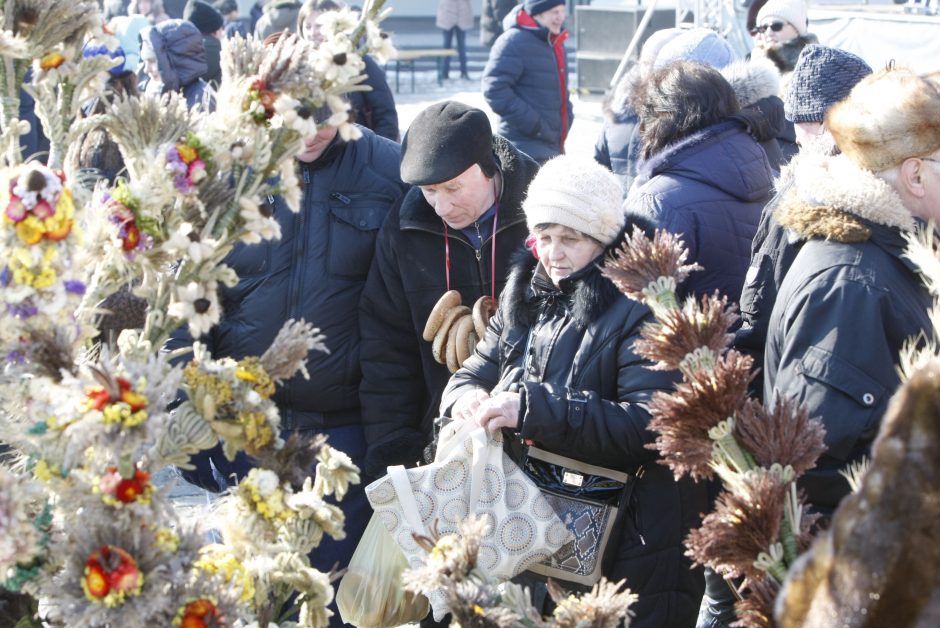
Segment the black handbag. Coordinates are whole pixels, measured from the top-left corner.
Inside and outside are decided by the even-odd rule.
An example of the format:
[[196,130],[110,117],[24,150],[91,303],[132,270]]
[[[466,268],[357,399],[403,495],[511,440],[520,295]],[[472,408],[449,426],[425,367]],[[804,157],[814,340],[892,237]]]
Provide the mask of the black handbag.
[[618,539],[611,538],[626,512],[636,477],[624,472],[590,464],[530,446],[523,457],[522,469],[537,485],[558,516],[574,536],[574,540],[563,546],[546,561],[531,566],[529,570],[537,574],[581,585],[593,586],[616,558]]

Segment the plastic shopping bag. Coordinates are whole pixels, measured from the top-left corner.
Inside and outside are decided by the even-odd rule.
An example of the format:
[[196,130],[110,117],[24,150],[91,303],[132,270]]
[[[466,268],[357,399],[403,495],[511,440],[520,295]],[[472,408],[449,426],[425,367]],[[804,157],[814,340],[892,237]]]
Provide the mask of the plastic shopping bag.
[[385,628],[419,621],[428,614],[429,606],[426,597],[404,591],[401,580],[402,573],[408,566],[406,558],[378,516],[374,513],[353,555],[337,591],[336,600],[340,615],[344,622],[363,628]]

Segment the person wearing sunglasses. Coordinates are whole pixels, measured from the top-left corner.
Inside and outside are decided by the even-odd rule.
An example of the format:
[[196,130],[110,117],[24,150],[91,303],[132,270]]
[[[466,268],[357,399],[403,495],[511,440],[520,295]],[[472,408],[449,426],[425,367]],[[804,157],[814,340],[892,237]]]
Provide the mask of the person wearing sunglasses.
[[782,73],[791,72],[802,49],[809,43],[816,43],[816,38],[808,32],[807,6],[804,0],[768,0],[758,12],[756,22],[750,31],[755,43],[755,52],[760,52],[772,59]]

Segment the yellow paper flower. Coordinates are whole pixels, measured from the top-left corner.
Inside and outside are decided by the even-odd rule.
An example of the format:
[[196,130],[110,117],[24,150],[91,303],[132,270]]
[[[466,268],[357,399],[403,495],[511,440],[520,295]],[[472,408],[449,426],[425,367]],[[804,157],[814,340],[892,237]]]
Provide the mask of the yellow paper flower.
[[177,143],[175,146],[179,155],[181,160],[188,165],[198,158],[198,152],[194,148],[182,143]]
[[25,244],[31,246],[36,244],[42,240],[45,230],[42,221],[32,215],[28,215],[15,226],[17,237]]
[[62,54],[58,52],[53,52],[45,55],[40,59],[40,68],[43,70],[51,70],[60,67],[66,60]]
[[244,603],[252,603],[255,593],[254,584],[250,575],[242,563],[240,562],[222,545],[210,545],[200,548],[200,558],[194,563],[194,567],[210,575],[220,574],[227,583],[234,584],[241,589],[240,600]]

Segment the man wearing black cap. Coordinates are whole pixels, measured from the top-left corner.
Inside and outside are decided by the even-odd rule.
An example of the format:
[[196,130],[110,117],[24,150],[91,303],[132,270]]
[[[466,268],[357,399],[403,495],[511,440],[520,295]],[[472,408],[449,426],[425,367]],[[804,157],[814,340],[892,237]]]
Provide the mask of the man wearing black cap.
[[224,22],[222,15],[210,4],[202,0],[189,0],[183,10],[183,19],[193,23],[202,34],[206,55],[207,71],[201,78],[216,87],[221,83],[221,68],[220,64],[221,44],[220,37]]
[[432,345],[421,338],[432,309],[446,291],[457,290],[464,306],[471,306],[483,296],[497,297],[504,286],[510,257],[523,246],[528,232],[521,206],[528,185],[539,166],[502,137],[494,135],[483,111],[449,100],[429,106],[416,117],[402,142],[401,179],[412,186],[397,209],[391,211],[379,234],[375,254],[360,304],[360,362],[363,377],[359,392],[367,447],[365,470],[369,475],[384,475],[387,465],[414,465],[430,440],[441,395],[451,373],[433,358]]

